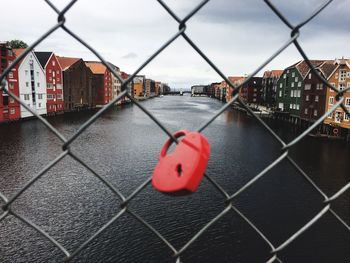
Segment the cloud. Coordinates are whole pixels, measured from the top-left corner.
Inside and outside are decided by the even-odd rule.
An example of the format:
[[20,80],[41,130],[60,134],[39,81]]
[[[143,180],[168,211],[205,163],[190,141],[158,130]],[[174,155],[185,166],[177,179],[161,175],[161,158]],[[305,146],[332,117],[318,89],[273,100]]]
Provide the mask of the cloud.
[[137,54],[133,52],[130,52],[126,54],[121,57],[123,59],[133,59],[138,57],[138,55]]
[[[211,0],[187,22],[186,33],[192,40],[225,75],[242,75],[252,72],[289,39],[291,30],[278,18],[262,0]],[[133,73],[147,59],[178,31],[178,24],[157,1],[123,0],[104,0],[99,2],[93,1],[79,1],[67,12],[65,25],[100,53],[103,58],[111,62],[127,73]],[[350,36],[349,31],[350,17],[348,13],[350,9],[350,0],[338,0],[334,2],[300,30],[301,34],[298,40],[310,58],[321,58],[350,57]],[[140,72],[150,78],[169,83],[177,88],[188,87],[197,84],[204,84],[211,81],[221,81],[220,76],[180,37],[171,44]],[[1,40],[21,39],[30,44],[36,40],[45,32],[57,23],[57,16],[44,1],[11,0],[2,2],[2,10],[16,10],[16,16],[22,18],[13,20],[11,12],[3,12],[0,27]],[[35,50],[51,50],[62,56],[82,57],[87,60],[97,60],[93,54],[65,32],[59,29],[42,42]],[[326,0],[296,0],[290,1],[270,0],[295,25],[302,21]],[[282,69],[302,59],[293,44],[269,64],[265,69]],[[180,18],[184,17],[202,0],[166,0],[166,2]],[[68,0],[51,0],[62,8]]]

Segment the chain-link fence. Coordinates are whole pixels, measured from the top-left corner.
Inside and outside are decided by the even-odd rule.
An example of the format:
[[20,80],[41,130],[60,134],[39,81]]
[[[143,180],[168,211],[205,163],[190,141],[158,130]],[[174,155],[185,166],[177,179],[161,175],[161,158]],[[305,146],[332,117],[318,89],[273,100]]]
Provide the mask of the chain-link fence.
[[[73,0],[62,10],[57,9],[49,0],[44,0],[57,14],[58,22],[22,53],[0,76],[1,90],[10,96],[35,116],[54,134],[62,141],[62,152],[36,175],[21,189],[13,196],[9,198],[0,192],[0,197],[4,203],[0,212],[0,222],[10,215],[15,217],[40,233],[43,237],[47,239],[64,253],[65,260],[69,261],[91,242],[124,214],[127,213],[140,222],[166,244],[169,249],[173,251],[174,261],[181,262],[181,256],[201,235],[205,235],[206,230],[215,224],[226,214],[230,212],[236,213],[240,217],[252,228],[271,249],[271,258],[266,262],[283,262],[278,254],[293,242],[326,214],[332,214],[350,232],[350,227],[332,208],[332,202],[345,193],[350,187],[350,181],[332,196],[327,196],[298,164],[289,156],[289,150],[317,126],[331,113],[340,107],[350,116],[350,113],[343,103],[343,96],[345,92],[350,91],[350,86],[340,91],[328,83],[318,72],[311,63],[297,40],[300,35],[299,30],[308,23],[330,4],[332,0],[327,1],[304,20],[296,26],[292,25],[284,15],[268,0],[264,0],[267,6],[291,31],[290,39],[250,74],[240,86],[236,87],[230,81],[220,70],[191,39],[186,33],[186,22],[194,16],[202,8],[211,0],[204,0],[197,6],[183,19],[179,18],[168,5],[161,0],[157,0],[160,4],[179,25],[179,30],[130,75],[126,81],[122,79],[96,50],[65,26],[65,15],[78,0]],[[127,84],[156,57],[179,37],[183,37],[188,44],[223,78],[233,90],[232,99],[198,129],[200,133],[207,127],[235,101],[247,110],[281,145],[281,155],[231,196],[214,179],[205,173],[205,178],[222,194],[225,207],[220,213],[203,227],[181,248],[176,248],[156,229],[135,212],[130,209],[129,205],[132,200],[151,183],[151,177],[143,182],[128,196],[123,195],[118,189],[70,150],[70,145],[92,124],[113,105],[124,97],[128,98],[157,124],[174,142],[178,142],[162,123],[126,91]],[[7,75],[29,52],[59,28],[63,30],[91,51],[122,83],[123,91],[114,99],[102,108],[80,127],[74,135],[67,139],[45,119],[39,115],[23,101],[5,88],[5,79]],[[77,161],[93,174],[121,200],[121,210],[96,232],[74,251],[69,251],[41,228],[17,212],[11,209],[12,204],[30,187],[55,165],[68,155]],[[246,82],[260,71],[283,51],[293,43],[313,72],[324,85],[337,93],[336,102],[333,107],[296,138],[289,143],[285,142],[257,115],[239,98],[239,91]],[[295,167],[300,174],[324,199],[323,208],[303,226],[286,240],[280,244],[274,244],[267,237],[256,225],[235,206],[233,200],[264,176],[282,160],[286,160]]]

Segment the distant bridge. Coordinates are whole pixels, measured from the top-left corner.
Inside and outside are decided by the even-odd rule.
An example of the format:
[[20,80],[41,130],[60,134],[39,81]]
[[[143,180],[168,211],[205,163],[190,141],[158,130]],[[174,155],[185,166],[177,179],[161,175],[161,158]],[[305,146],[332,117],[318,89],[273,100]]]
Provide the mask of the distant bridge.
[[191,91],[187,90],[185,91],[171,91],[165,92],[162,94],[167,95],[180,95],[180,96],[186,93],[189,94],[191,94],[191,96],[206,96],[208,95],[207,92],[196,92],[192,93]]
[[165,95],[182,95],[186,93],[190,94],[192,92],[187,90],[185,91],[169,91],[162,93]]

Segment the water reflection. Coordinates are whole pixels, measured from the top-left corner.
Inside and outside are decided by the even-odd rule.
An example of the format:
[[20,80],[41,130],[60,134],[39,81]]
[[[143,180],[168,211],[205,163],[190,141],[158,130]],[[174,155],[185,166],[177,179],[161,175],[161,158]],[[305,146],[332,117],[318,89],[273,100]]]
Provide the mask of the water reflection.
[[[30,188],[14,204],[14,208],[29,218],[72,251],[88,238],[119,211],[119,200],[87,170],[68,157],[51,170]],[[159,156],[159,151],[167,137],[141,110],[134,106],[112,109],[84,132],[72,145],[72,149],[125,195],[129,194],[150,176]],[[234,203],[276,244],[280,244],[307,222],[322,208],[322,198],[288,162],[282,162],[237,199]],[[281,145],[254,119],[238,112],[227,110],[203,132],[211,143],[211,157],[207,172],[230,193],[234,193],[280,155]],[[225,206],[223,198],[214,187],[204,179],[197,193],[187,197],[174,198],[157,193],[149,186],[131,202],[130,207],[167,238],[179,249],[211,219],[220,213]],[[0,191],[11,197],[41,169],[61,152],[61,142],[37,120],[0,126]],[[154,235],[131,217],[126,215],[116,222],[77,257],[73,262],[174,262],[169,249]],[[183,254],[182,262],[263,262],[269,258],[269,249],[254,231],[233,211],[212,227]],[[334,193],[350,180],[349,146],[339,142],[327,142],[307,137],[290,151],[299,164],[328,195]],[[330,216],[322,219],[318,225],[297,240],[280,256],[287,262],[333,262],[335,254],[338,262],[350,262],[349,233]],[[38,234],[15,219],[10,217],[0,224],[0,246],[1,262],[62,262],[63,255]],[[181,128],[192,130],[197,128],[223,105],[217,100],[202,97],[174,96],[154,99],[142,103],[173,132]],[[68,138],[94,113],[80,112],[48,119],[52,124]],[[298,135],[286,124],[268,122],[286,142]],[[349,204],[350,199],[347,193],[333,205],[337,211],[350,223]],[[318,255],[310,253],[317,249]]]

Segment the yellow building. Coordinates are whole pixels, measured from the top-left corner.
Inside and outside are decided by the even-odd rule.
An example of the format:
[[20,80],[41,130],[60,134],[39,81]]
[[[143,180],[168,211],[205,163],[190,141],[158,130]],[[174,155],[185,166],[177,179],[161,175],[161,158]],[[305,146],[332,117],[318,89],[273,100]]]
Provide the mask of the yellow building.
[[137,83],[133,83],[133,85],[134,97],[138,99],[141,98],[143,98],[144,97],[143,92],[143,83],[141,82],[135,82]]
[[[342,90],[346,88],[350,88],[350,59],[340,59],[335,61],[337,64],[337,66],[327,80],[332,86],[337,88],[338,90]],[[344,112],[342,108],[338,107],[337,109],[324,120],[324,123],[335,127],[339,127],[347,129],[350,129],[350,117]],[[326,96],[326,112],[336,103],[336,92],[328,88]],[[347,91],[344,95],[344,100],[343,104],[345,105],[348,110],[350,110],[350,91]],[[335,133],[340,133],[341,131],[334,129]]]

